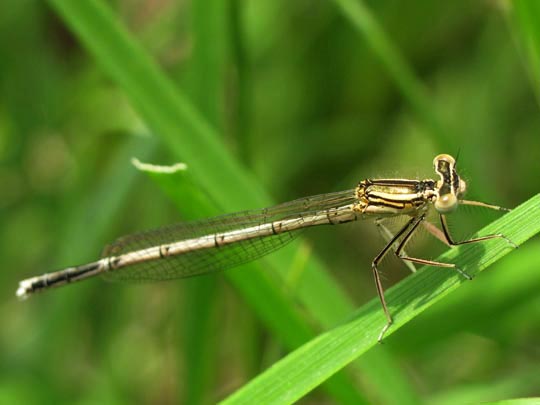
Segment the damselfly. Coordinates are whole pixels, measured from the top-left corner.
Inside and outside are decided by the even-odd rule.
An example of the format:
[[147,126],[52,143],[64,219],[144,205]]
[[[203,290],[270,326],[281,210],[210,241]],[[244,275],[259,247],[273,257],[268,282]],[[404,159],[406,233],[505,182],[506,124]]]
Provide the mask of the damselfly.
[[[379,179],[368,179],[361,181],[355,189],[303,198],[265,209],[241,212],[198,221],[182,223],[120,238],[105,249],[101,260],[20,281],[16,295],[23,298],[33,293],[99,275],[118,280],[163,280],[195,276],[229,268],[260,257],[283,246],[295,237],[300,229],[321,225],[335,225],[373,217],[387,244],[372,261],[372,270],[377,290],[387,322],[379,336],[379,341],[393,321],[385,299],[378,266],[389,251],[393,250],[396,256],[414,267],[413,263],[452,268],[469,280],[469,275],[452,263],[445,263],[408,256],[404,248],[420,225],[424,224],[426,229],[450,246],[478,242],[501,237],[514,247],[518,247],[502,234],[494,234],[458,242],[451,237],[445,217],[460,205],[474,205],[496,210],[509,211],[505,208],[480,202],[461,199],[466,190],[466,183],[457,175],[455,159],[447,154],[435,156],[433,163],[439,180]],[[382,222],[386,217],[405,216],[409,218],[406,224],[394,235]],[[434,209],[438,213],[442,231],[425,219],[430,209]]]

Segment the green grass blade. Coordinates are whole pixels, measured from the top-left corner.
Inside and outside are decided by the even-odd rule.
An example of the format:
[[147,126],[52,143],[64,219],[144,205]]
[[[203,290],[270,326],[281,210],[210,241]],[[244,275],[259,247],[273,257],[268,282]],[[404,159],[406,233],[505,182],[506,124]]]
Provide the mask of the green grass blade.
[[215,340],[216,323],[218,319],[216,315],[217,306],[213,303],[221,297],[218,280],[214,277],[203,278],[190,280],[189,286],[186,290],[184,299],[182,303],[185,307],[184,323],[182,324],[183,336],[185,343],[179,360],[184,361],[187,372],[177,383],[185,388],[181,403],[198,404],[208,403],[215,378],[216,363],[218,362],[217,350],[218,346],[214,344]]
[[[519,249],[519,254],[509,255],[496,263],[491,271],[482,276],[478,282],[472,283],[431,308],[422,316],[415,321],[415,329],[409,328],[402,330],[399,334],[399,353],[413,354],[420,347],[429,351],[431,346],[464,330],[486,335],[495,334],[500,339],[515,333],[519,333],[519,324],[513,330],[507,330],[515,314],[516,308],[537,298],[540,287],[540,279],[538,272],[540,265],[540,240],[536,238]],[[495,325],[491,322],[493,314],[497,314],[499,322]],[[416,330],[426,331],[419,335]]]
[[512,24],[522,45],[526,60],[526,65],[538,102],[540,102],[540,79],[538,75],[540,68],[540,2],[533,0],[517,0],[509,3],[512,9]]
[[195,2],[191,3],[190,21],[191,33],[193,37],[193,49],[190,57],[187,62],[187,66],[182,66],[181,86],[186,92],[191,100],[209,123],[218,128],[222,128],[220,106],[224,97],[223,79],[227,65],[225,50],[228,44],[227,31],[226,0],[211,0],[203,2]]
[[394,81],[404,97],[409,103],[424,124],[432,133],[449,139],[451,134],[442,121],[439,114],[424,85],[416,76],[411,68],[375,18],[361,0],[335,0],[344,14],[363,37],[370,48],[376,54],[383,66]]
[[540,397],[531,397],[529,398],[522,398],[510,399],[498,401],[496,401],[488,403],[488,404],[493,405],[539,405],[540,403]]
[[[354,319],[323,334],[299,348],[231,396],[223,402],[227,404],[254,403],[291,403],[299,399],[327,378],[348,364],[377,343],[377,336],[385,322],[379,303],[375,298],[360,309]],[[387,337],[465,282],[457,273],[449,269],[422,268],[419,272],[401,282],[387,291],[386,296],[391,311],[394,316],[394,324],[387,333]],[[479,232],[479,236],[502,232],[519,246],[540,231],[540,194],[535,196],[508,214],[487,226]],[[487,242],[461,246],[449,250],[436,260],[444,262],[453,262],[472,275],[478,273],[513,250],[504,240],[496,239]]]
[[[534,367],[518,372],[513,372],[506,376],[502,377],[492,377],[482,383],[474,383],[458,385],[449,390],[430,397],[426,402],[432,405],[478,404],[495,405],[493,404],[508,405],[540,405],[540,399],[532,397],[530,398],[519,398],[525,393],[530,392],[530,387],[539,386],[538,368]],[[501,398],[507,398],[512,397],[516,399],[498,400]]]
[[[220,327],[217,309],[221,306],[217,303],[223,298],[220,293],[222,285],[217,277],[202,277],[190,280],[182,303],[184,310],[183,320],[179,313],[176,325],[181,325],[184,347],[179,353],[178,360],[189,371],[185,376],[180,374],[178,384],[185,387],[182,402],[195,405],[209,403],[219,362],[215,334]],[[223,91],[222,84],[225,67],[224,49],[226,44],[225,26],[226,22],[224,11],[226,0],[211,0],[209,1],[192,3],[191,18],[191,28],[194,44],[189,66],[181,81],[197,108],[212,125],[221,128],[219,109]],[[178,191],[182,194],[175,202],[184,206],[193,207],[194,212],[204,201],[204,196],[194,188],[179,187]],[[187,213],[185,209],[180,211],[185,219],[197,218],[197,212]]]

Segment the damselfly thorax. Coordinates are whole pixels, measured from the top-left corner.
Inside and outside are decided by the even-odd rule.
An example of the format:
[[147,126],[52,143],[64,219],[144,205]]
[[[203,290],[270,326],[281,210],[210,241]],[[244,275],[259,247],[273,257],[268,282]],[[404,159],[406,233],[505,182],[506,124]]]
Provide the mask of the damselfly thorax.
[[[283,246],[294,238],[298,231],[312,226],[341,224],[363,218],[372,218],[387,243],[371,263],[378,294],[388,323],[378,336],[380,341],[392,321],[385,299],[378,268],[380,262],[390,250],[413,269],[412,263],[452,268],[468,279],[472,278],[453,264],[407,256],[404,248],[420,225],[425,224],[428,211],[433,210],[438,214],[441,229],[431,225],[424,228],[450,246],[477,242],[495,238],[502,238],[515,247],[514,243],[500,233],[458,242],[453,240],[447,226],[446,215],[457,209],[458,205],[473,205],[503,211],[508,210],[498,206],[461,199],[466,190],[466,183],[457,175],[455,159],[446,153],[434,157],[434,168],[439,178],[435,180],[383,179],[367,179],[360,182],[355,189],[303,198],[264,209],[241,212],[202,220],[177,224],[120,238],[104,250],[103,258],[98,261],[46,274],[21,281],[16,295],[23,298],[36,292],[98,275],[117,280],[163,280],[195,276],[232,267],[263,256]],[[393,233],[381,223],[385,217],[405,216],[409,218],[397,233]]]

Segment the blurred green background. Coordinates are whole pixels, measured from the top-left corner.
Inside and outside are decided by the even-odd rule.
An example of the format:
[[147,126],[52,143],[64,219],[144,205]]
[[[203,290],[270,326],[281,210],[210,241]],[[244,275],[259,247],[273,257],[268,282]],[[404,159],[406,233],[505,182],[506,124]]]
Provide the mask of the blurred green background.
[[[469,198],[513,207],[538,192],[540,179],[540,6],[534,1],[269,1],[211,0],[204,1],[122,0],[107,3],[118,26],[141,44],[140,63],[126,64],[141,81],[129,82],[128,73],[114,64],[115,57],[129,62],[130,55],[107,51],[115,35],[87,10],[60,0],[48,2],[4,0],[0,17],[0,403],[213,403],[228,396],[310,336],[346,318],[331,312],[334,300],[322,294],[311,307],[302,297],[311,294],[302,283],[314,262],[334,280],[339,295],[358,306],[376,296],[369,265],[383,243],[372,224],[361,223],[307,232],[303,243],[286,248],[279,271],[263,260],[254,267],[196,279],[141,285],[87,281],[17,302],[14,293],[19,279],[98,258],[102,247],[122,234],[204,216],[251,208],[304,196],[353,188],[358,181],[371,176],[432,177],[431,161],[437,153],[459,154],[460,171],[469,184]],[[537,237],[388,338],[385,345],[367,353],[392,371],[374,368],[363,358],[346,372],[347,386],[367,403],[426,402],[439,405],[540,395],[540,251]],[[471,208],[457,213],[452,226],[464,238],[499,215]],[[186,163],[189,170],[170,176],[149,176],[131,165],[131,157],[158,164]],[[285,300],[287,311],[281,312],[248,280],[256,272]],[[301,401],[308,403],[356,402],[335,389],[315,390]],[[149,55],[171,81],[156,89],[144,73]],[[420,257],[435,257],[446,248],[422,236],[413,247]],[[386,286],[408,275],[407,269],[394,258],[385,261]],[[167,111],[168,90],[190,101],[175,103],[179,116]],[[218,153],[187,140],[208,138]],[[316,306],[329,307],[327,316],[309,313]],[[290,328],[283,318],[290,317],[306,330]],[[240,181],[231,176],[237,170],[245,175]]]

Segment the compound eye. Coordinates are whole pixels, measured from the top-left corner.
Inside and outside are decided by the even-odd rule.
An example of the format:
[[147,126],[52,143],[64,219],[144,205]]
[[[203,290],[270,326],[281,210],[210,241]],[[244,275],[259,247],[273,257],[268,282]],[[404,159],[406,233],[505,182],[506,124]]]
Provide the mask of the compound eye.
[[436,168],[438,167],[438,164],[440,161],[444,161],[450,164],[451,165],[455,165],[455,159],[451,156],[447,154],[439,154],[434,158],[433,163]]
[[444,194],[446,195],[439,196],[436,200],[434,204],[435,209],[440,213],[448,213],[454,211],[458,205],[458,201],[457,197],[453,194]]

